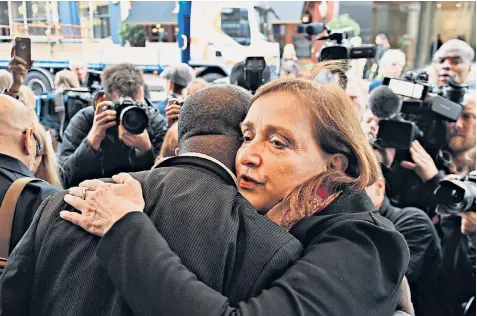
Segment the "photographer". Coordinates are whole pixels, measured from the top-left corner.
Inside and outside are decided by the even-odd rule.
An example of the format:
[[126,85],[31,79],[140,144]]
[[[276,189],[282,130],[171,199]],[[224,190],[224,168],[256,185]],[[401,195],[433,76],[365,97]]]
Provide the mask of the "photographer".
[[[110,101],[104,101],[93,107],[88,107],[81,110],[73,117],[64,133],[63,142],[60,153],[60,163],[63,169],[62,176],[63,183],[66,188],[79,184],[82,180],[103,177],[108,177],[120,172],[131,172],[149,169],[153,164],[155,158],[159,153],[164,137],[165,119],[144,99],[144,81],[142,72],[137,66],[125,63],[107,68],[102,75],[102,82],[106,96]],[[135,134],[127,131],[117,118],[118,114],[115,109],[107,108],[116,104],[125,97],[129,97],[143,105],[148,117],[148,124],[143,133]]]

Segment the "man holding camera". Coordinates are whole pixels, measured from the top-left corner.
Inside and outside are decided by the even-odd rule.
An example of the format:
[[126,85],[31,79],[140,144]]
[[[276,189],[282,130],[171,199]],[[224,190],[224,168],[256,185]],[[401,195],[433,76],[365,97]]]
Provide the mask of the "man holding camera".
[[[73,117],[64,133],[63,142],[60,153],[60,162],[62,169],[62,178],[65,188],[76,185],[84,180],[111,176],[120,172],[131,172],[149,169],[160,151],[165,133],[164,129],[165,121],[164,117],[152,107],[144,97],[144,78],[141,70],[136,65],[124,63],[107,68],[102,75],[102,82],[107,100],[98,103],[93,107],[84,108]],[[139,127],[140,130],[133,130]],[[141,129],[143,124],[145,128]]]
[[401,166],[406,169],[413,170],[422,181],[421,185],[415,186],[410,185],[401,192],[398,205],[401,207],[412,206],[424,209],[437,225],[442,241],[443,255],[442,274],[447,291],[446,297],[452,305],[454,310],[454,315],[462,315],[462,304],[468,301],[470,297],[475,296],[475,246],[476,216],[475,209],[470,209],[454,214],[457,216],[435,216],[436,202],[435,192],[442,180],[452,174],[459,175],[466,175],[475,169],[476,127],[476,106],[475,91],[465,94],[464,101],[464,107],[456,123],[447,123],[447,149],[441,153],[441,162],[437,165],[429,154],[418,141],[414,141],[410,149],[412,161],[402,161]]

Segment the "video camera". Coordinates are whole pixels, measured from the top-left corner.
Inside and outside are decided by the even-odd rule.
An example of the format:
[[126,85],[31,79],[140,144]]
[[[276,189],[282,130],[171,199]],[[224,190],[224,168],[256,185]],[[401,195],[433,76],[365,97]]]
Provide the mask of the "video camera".
[[469,174],[464,176],[460,176],[454,180],[443,180],[435,191],[434,196],[438,205],[436,209],[437,213],[444,216],[450,216],[462,212],[468,211],[470,210],[475,212],[476,206],[476,171],[474,170]]
[[378,136],[380,146],[394,148],[398,150],[408,150],[414,140],[418,140],[425,149],[432,155],[447,145],[447,133],[446,122],[457,122],[463,107],[463,100],[466,90],[466,85],[459,84],[450,79],[447,87],[433,90],[427,83],[428,75],[424,72],[418,73],[410,72],[405,75],[403,79],[385,78],[383,83],[384,87],[377,88],[370,98],[370,103],[373,113],[381,118],[378,113],[380,107],[393,107],[388,104],[377,104],[374,93],[378,94],[388,87],[393,93],[404,97],[389,118],[385,118],[380,120]]
[[340,60],[368,58],[374,58],[376,53],[376,49],[375,45],[363,45],[353,48],[347,39],[353,37],[353,31],[351,28],[347,28],[336,30],[330,30],[326,24],[322,23],[311,23],[307,24],[302,24],[297,26],[297,33],[306,33],[310,40],[313,36],[317,36],[326,30],[327,35],[316,37],[316,40],[323,41],[327,41],[317,56],[318,61],[331,60]]

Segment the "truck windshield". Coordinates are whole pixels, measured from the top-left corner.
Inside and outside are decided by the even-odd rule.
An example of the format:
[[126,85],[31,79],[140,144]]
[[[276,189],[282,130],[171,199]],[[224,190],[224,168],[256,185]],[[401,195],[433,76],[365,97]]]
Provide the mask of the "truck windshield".
[[263,36],[263,39],[270,42],[273,42],[272,26],[269,20],[268,16],[269,12],[265,9],[260,7],[255,7],[255,12],[258,24],[258,28],[260,32]]

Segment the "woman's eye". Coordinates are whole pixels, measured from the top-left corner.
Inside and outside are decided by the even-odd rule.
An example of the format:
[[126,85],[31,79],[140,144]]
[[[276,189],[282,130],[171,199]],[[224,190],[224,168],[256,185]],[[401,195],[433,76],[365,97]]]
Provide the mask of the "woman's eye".
[[252,137],[247,133],[248,134],[244,134],[243,137],[243,142],[247,143],[251,141],[252,141]]
[[276,138],[273,138],[271,141],[274,146],[278,148],[284,148],[288,146],[283,142]]

